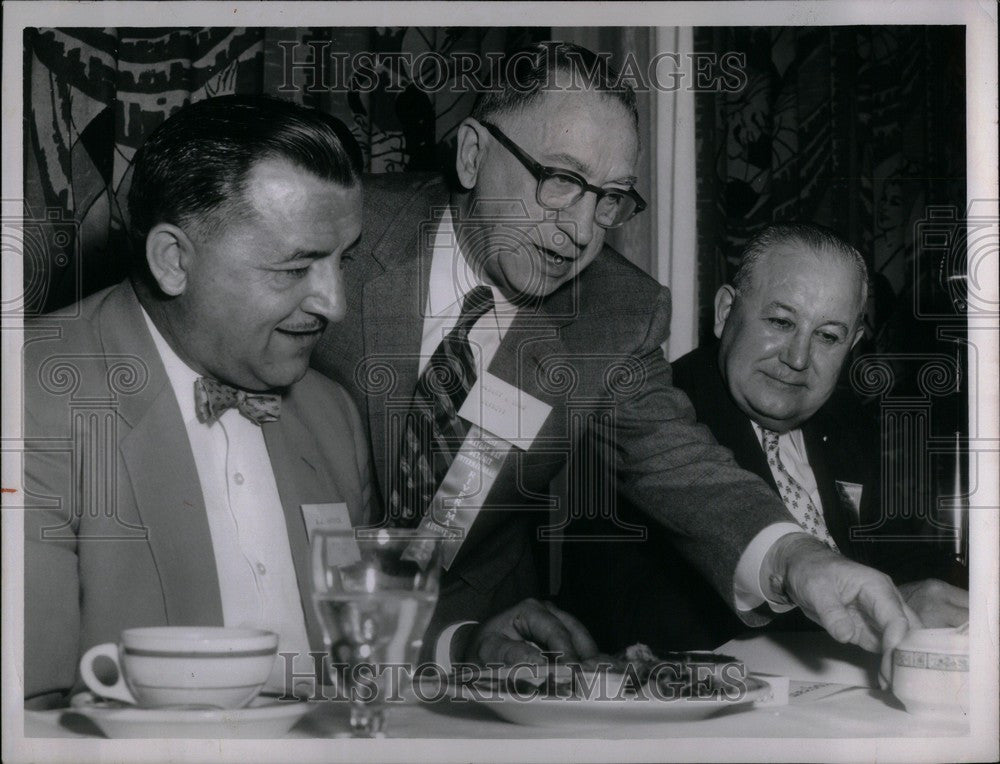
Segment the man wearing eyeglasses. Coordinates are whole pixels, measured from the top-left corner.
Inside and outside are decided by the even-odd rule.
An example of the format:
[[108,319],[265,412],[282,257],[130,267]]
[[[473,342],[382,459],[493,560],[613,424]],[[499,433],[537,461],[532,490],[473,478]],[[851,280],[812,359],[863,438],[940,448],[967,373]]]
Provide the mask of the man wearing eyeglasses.
[[482,94],[457,132],[456,188],[412,175],[381,175],[366,183],[363,243],[345,268],[349,318],[321,341],[312,363],[351,389],[367,421],[388,524],[417,526],[445,538],[447,570],[430,635],[470,620],[482,624],[455,641],[459,657],[486,662],[538,659],[540,646],[585,660],[598,649],[574,617],[534,598],[544,590],[540,560],[562,521],[549,483],[568,463],[571,486],[585,484],[585,504],[605,513],[618,490],[676,538],[677,544],[750,625],[764,623],[767,611],[799,604],[838,638],[874,650],[892,648],[909,626],[899,596],[886,577],[836,556],[801,530],[762,480],[742,470],[695,420],[689,400],[673,387],[661,347],[669,332],[670,292],[603,243],[606,230],[622,225],[646,206],[634,187],[638,147],[636,97],[593,53],[572,45],[545,43],[507,58],[498,88]]

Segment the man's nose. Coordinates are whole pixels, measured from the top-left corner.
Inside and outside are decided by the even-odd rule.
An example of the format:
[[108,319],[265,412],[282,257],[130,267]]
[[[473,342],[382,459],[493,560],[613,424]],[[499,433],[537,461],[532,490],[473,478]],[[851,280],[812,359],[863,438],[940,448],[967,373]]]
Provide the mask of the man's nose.
[[788,366],[798,371],[808,368],[810,361],[811,339],[809,332],[800,331],[796,331],[792,336],[784,345],[782,349],[781,358],[782,362]]
[[309,275],[309,291],[301,306],[302,310],[308,313],[321,316],[331,322],[337,322],[343,319],[346,313],[346,301],[343,282],[343,275],[339,265],[339,258],[327,257],[313,263]]
[[561,210],[557,213],[557,227],[571,239],[580,250],[589,245],[593,238],[594,234],[597,198],[595,193],[588,191],[576,202],[568,208]]

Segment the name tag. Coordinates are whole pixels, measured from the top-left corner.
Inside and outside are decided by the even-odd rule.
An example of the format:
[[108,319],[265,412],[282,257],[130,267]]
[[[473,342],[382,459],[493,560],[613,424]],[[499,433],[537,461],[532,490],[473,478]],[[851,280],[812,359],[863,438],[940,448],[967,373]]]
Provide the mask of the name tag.
[[305,504],[300,505],[306,529],[308,539],[311,543],[316,530],[347,530],[352,527],[348,510],[346,503]]
[[484,372],[477,380],[458,412],[459,416],[484,431],[502,439],[522,450],[527,450],[534,441],[551,411],[551,406],[488,372]]
[[[326,503],[322,504],[300,504],[310,546],[317,531],[328,530],[350,530],[352,526],[346,503]],[[361,560],[360,550],[353,536],[347,536],[343,538],[326,538],[326,559],[329,566],[341,567],[355,563]],[[319,556],[312,559],[314,580],[313,586],[316,591],[325,591],[331,584],[327,579],[331,572],[330,568],[323,569]]]

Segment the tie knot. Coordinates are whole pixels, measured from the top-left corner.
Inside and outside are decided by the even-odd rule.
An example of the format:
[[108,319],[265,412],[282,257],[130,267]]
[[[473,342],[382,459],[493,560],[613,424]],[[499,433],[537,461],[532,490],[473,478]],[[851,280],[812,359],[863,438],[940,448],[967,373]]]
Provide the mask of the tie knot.
[[763,444],[765,451],[770,451],[777,450],[778,444],[779,434],[774,431],[762,428],[763,440]]

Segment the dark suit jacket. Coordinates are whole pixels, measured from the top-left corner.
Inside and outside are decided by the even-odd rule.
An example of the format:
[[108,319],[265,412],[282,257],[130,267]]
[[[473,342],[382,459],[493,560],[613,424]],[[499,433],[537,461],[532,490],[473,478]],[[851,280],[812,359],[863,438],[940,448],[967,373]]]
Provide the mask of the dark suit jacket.
[[[197,471],[178,404],[130,284],[123,283],[87,298],[79,304],[29,323],[25,330],[24,369],[25,419],[25,697],[72,687],[81,653],[96,644],[116,640],[125,627],[167,625],[222,625],[222,608],[211,538]],[[345,502],[355,523],[364,523],[369,489],[367,440],[354,404],[342,389],[312,370],[283,396],[280,421],[262,425],[283,509],[311,647],[322,650],[322,634],[312,603],[307,535],[300,504]]]
[[[652,520],[678,538],[678,548],[700,568],[724,598],[731,599],[734,568],[746,544],[764,526],[790,517],[763,482],[736,467],[727,453],[716,445],[705,428],[697,426],[688,399],[673,387],[661,347],[668,333],[669,292],[607,246],[583,274],[536,305],[521,308],[488,371],[553,407],[530,450],[510,453],[442,586],[442,593],[429,633],[432,637],[443,624],[466,618],[480,620],[539,591],[533,542],[548,537],[566,516],[550,497],[550,481],[568,462],[598,478],[592,490],[624,494]],[[377,475],[385,487],[387,466],[399,449],[396,418],[408,408],[416,380],[430,265],[430,244],[449,194],[441,181],[413,175],[376,176],[366,183],[363,241],[346,269],[348,315],[343,323],[330,327],[313,357],[314,366],[349,388],[368,423]]]
[[[677,559],[669,539],[654,531],[646,545],[607,544],[596,556],[571,547],[566,550],[564,606],[575,609],[602,645],[613,651],[640,640],[663,649],[705,649],[715,647],[747,629],[703,581],[693,567]],[[880,495],[879,434],[852,394],[839,390],[802,428],[807,454],[817,482],[825,521],[842,554],[884,571],[898,583],[929,577],[945,577],[943,556],[933,545],[921,542],[885,542],[852,538],[851,530],[877,521]],[[776,492],[775,482],[749,418],[731,400],[718,367],[716,343],[684,355],[673,364],[674,384],[690,396],[699,421],[708,426],[720,444],[732,451],[738,464],[760,476]],[[774,619],[766,628],[781,631],[820,628],[795,611]],[[586,589],[573,585],[579,569],[596,569],[599,585]],[[838,481],[863,487],[858,507],[838,487]],[[631,587],[631,581],[643,581],[641,588]],[[634,511],[626,507],[623,512],[627,518]]]

